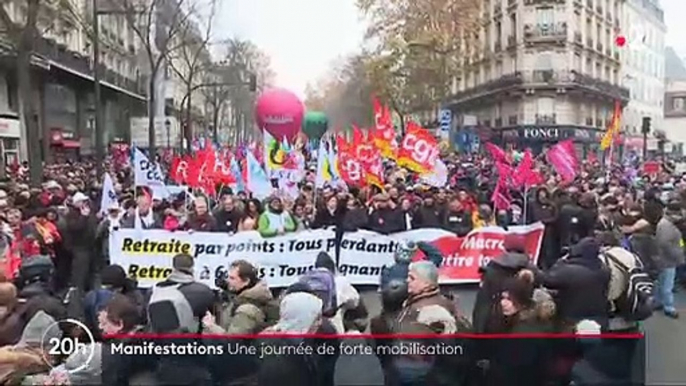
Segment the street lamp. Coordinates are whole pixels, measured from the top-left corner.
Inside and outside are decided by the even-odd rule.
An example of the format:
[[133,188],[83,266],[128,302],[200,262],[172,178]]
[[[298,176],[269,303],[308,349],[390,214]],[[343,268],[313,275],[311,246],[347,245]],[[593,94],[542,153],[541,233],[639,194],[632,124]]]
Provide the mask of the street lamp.
[[167,147],[168,151],[171,147],[170,144],[170,131],[171,123],[169,119],[167,119],[165,120],[165,124],[167,139]]

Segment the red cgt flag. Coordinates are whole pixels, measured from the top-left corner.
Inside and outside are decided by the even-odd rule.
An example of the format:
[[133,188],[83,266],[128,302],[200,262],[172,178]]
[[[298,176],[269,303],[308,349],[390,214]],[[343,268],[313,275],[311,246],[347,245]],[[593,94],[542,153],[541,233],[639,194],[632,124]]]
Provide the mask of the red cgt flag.
[[407,126],[407,130],[400,147],[397,160],[399,166],[403,166],[417,173],[422,174],[426,173],[432,170],[440,151],[437,140],[427,131],[411,120]]

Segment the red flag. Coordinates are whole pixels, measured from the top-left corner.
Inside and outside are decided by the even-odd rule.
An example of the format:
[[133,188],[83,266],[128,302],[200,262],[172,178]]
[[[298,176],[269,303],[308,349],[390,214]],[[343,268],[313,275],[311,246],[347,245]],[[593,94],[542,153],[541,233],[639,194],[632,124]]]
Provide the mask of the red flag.
[[538,184],[542,183],[543,178],[533,168],[534,164],[532,155],[530,150],[526,150],[523,158],[514,171],[512,177],[513,187],[518,188],[524,187],[527,189]]
[[492,197],[492,201],[496,210],[508,210],[511,205],[511,199],[508,188],[502,179],[500,179],[497,184]]
[[364,166],[353,155],[348,152],[339,152],[338,157],[339,158],[338,165],[341,178],[350,186],[355,186],[364,187],[367,183],[367,178]]
[[568,182],[573,181],[576,177],[578,166],[578,161],[574,144],[572,140],[567,140],[559,143],[547,151],[546,156],[548,161],[562,178],[564,182]]
[[397,148],[396,135],[389,108],[380,104],[377,98],[373,97],[373,104],[375,123],[374,129],[370,136],[374,143],[379,149],[384,157],[391,159],[396,159],[397,155]]
[[231,170],[230,165],[230,159],[227,157],[220,156],[216,158],[212,177],[214,181],[226,185],[231,184],[236,182],[236,179]]
[[197,156],[193,161],[189,167],[187,184],[192,187],[203,191],[208,195],[215,195],[215,182],[213,176],[216,160],[215,152],[211,147],[199,150]]
[[496,145],[489,142],[486,142],[484,145],[486,149],[491,155],[493,159],[497,162],[502,162],[507,164],[511,164],[506,153],[503,149]]
[[422,174],[428,172],[433,169],[436,160],[439,154],[439,149],[437,140],[427,131],[411,120],[407,126],[407,130],[398,152],[398,165],[406,167],[414,172]]
[[187,157],[183,157],[175,156],[172,161],[171,166],[169,172],[170,178],[177,183],[181,185],[185,184],[187,182],[188,178],[189,159]]

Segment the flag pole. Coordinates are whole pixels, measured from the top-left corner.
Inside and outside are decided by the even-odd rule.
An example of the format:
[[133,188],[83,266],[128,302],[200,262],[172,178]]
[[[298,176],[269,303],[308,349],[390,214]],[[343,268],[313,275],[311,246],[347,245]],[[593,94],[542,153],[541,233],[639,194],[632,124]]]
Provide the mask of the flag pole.
[[526,221],[527,209],[530,206],[528,205],[529,199],[529,185],[525,184],[524,187],[524,208],[522,208],[522,225],[526,225]]

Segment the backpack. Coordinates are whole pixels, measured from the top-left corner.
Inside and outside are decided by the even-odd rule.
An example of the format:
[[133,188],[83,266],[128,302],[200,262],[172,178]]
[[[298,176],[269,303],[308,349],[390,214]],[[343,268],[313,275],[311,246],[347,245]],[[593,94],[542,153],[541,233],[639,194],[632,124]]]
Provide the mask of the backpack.
[[198,332],[200,329],[199,319],[195,317],[190,303],[179,289],[184,285],[180,283],[167,286],[154,286],[152,292],[148,306],[148,318],[153,332],[160,333]]
[[326,317],[333,317],[336,313],[338,309],[336,287],[334,274],[324,268],[315,268],[299,278],[299,283],[304,284],[308,288],[310,292],[319,297],[323,302],[323,307],[322,314]]
[[634,255],[635,267],[631,268],[628,267],[610,253],[602,253],[606,260],[606,264],[610,265],[626,275],[628,284],[626,290],[613,302],[616,308],[617,314],[628,321],[640,321],[645,320],[653,315],[653,282],[650,277],[645,271],[641,260]]
[[234,315],[237,309],[242,305],[249,304],[259,309],[264,315],[264,319],[258,324],[257,329],[252,333],[258,333],[269,327],[274,326],[280,320],[280,312],[279,299],[271,299],[265,302],[250,298],[235,297],[232,304],[231,315]]

